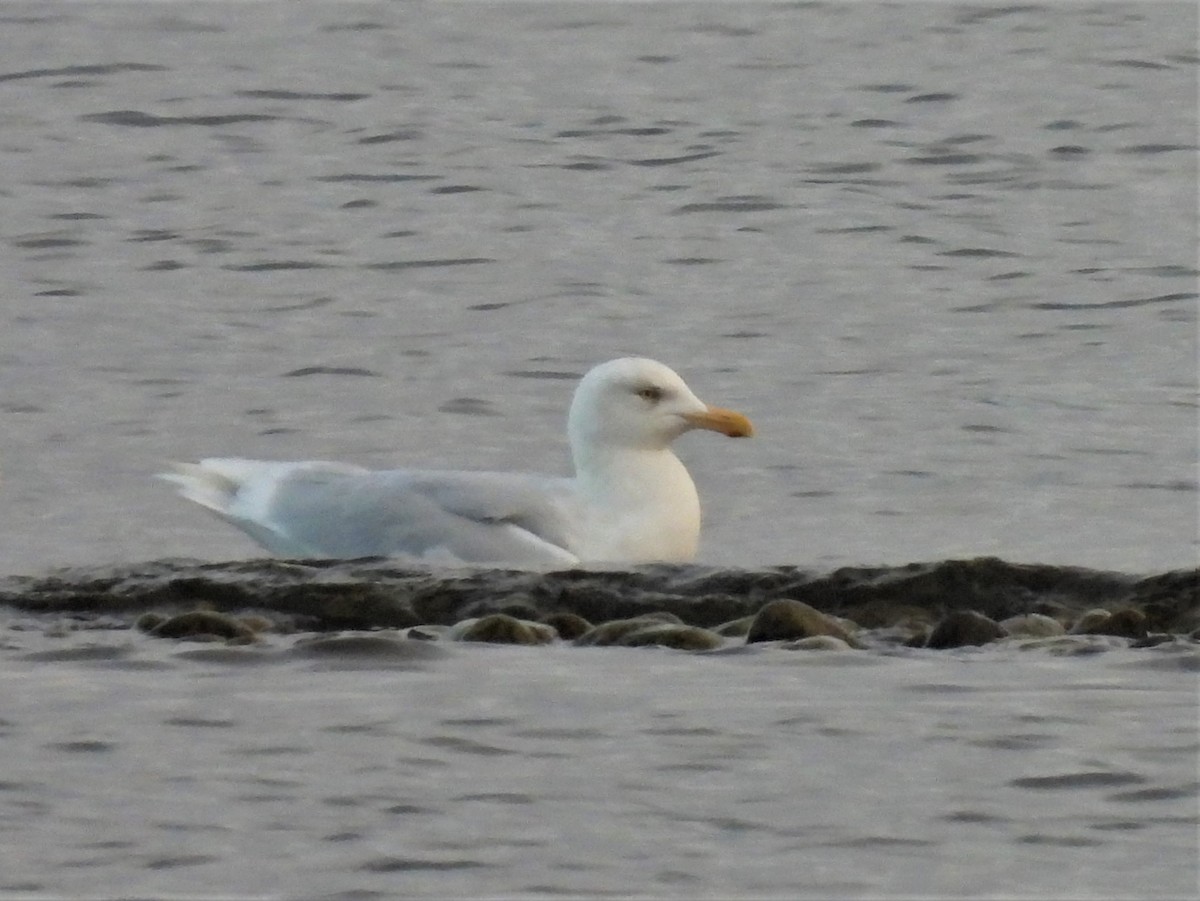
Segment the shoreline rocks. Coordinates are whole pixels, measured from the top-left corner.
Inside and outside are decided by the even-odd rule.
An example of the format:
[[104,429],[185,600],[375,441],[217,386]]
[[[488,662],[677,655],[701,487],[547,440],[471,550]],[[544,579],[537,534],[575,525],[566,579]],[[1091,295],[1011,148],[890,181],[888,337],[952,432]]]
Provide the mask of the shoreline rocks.
[[83,622],[135,624],[152,637],[250,643],[267,631],[409,630],[413,638],[521,644],[572,642],[579,645],[650,646],[702,651],[738,645],[773,644],[795,648],[853,649],[904,646],[937,649],[978,646],[1000,641],[1076,641],[1091,636],[1113,637],[1145,648],[1173,640],[1195,641],[1200,629],[1200,570],[1181,570],[1144,577],[1070,567],[1018,564],[983,558],[891,567],[845,568],[823,575],[784,566],[749,571],[661,565],[615,571],[576,569],[554,572],[400,567],[388,560],[326,561],[255,560],[213,564],[182,560],[59,570],[40,576],[0,578],[0,609]]

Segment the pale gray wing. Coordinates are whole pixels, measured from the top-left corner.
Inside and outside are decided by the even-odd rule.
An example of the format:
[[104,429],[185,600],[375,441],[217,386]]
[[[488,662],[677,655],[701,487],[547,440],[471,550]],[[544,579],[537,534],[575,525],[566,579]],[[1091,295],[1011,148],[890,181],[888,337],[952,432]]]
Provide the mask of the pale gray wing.
[[467,562],[529,564],[574,562],[573,543],[574,521],[569,481],[521,474],[432,471],[395,471],[348,473],[298,469],[280,480],[275,488],[264,525],[287,538],[291,545],[315,556],[348,557],[375,555],[400,555]]

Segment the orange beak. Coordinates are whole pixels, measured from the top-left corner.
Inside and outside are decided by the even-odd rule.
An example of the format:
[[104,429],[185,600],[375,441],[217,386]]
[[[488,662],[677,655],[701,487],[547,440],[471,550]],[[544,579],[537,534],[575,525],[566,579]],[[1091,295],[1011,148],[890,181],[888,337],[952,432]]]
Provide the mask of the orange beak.
[[705,411],[698,413],[685,414],[684,418],[693,427],[711,430],[721,433],[729,437],[751,437],[754,433],[754,427],[748,418],[739,412],[723,408],[709,406]]

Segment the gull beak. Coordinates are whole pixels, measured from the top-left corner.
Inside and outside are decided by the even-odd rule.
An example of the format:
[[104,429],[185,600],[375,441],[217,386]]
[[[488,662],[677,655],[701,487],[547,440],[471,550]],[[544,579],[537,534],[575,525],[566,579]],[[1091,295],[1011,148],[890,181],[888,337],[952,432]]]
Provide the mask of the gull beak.
[[730,437],[751,437],[754,433],[754,427],[748,418],[739,412],[723,408],[708,406],[703,412],[682,414],[691,427],[706,429],[718,432]]

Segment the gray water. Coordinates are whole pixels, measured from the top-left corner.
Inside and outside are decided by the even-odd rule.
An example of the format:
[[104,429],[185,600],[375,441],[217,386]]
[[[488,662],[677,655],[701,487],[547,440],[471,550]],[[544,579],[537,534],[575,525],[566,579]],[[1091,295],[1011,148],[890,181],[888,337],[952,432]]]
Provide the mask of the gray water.
[[5,519],[0,572],[178,555],[220,560],[257,553],[253,544],[148,478],[166,461],[212,455],[566,472],[564,417],[574,379],[596,361],[631,352],[677,367],[705,400],[745,410],[760,428],[756,442],[730,444],[706,433],[680,442],[707,504],[703,560],[721,565],[898,563],[982,554],[1143,572],[1196,561],[1196,9],[1185,3],[1007,6],[933,4],[306,4],[4,4],[0,32],[4,237],[0,489]]
[[[249,541],[148,478],[167,461],[213,454],[565,472],[563,421],[574,379],[595,362],[629,352],[654,356],[680,370],[703,399],[748,413],[760,431],[751,443],[691,435],[679,443],[706,503],[703,562],[729,566],[899,563],[978,554],[1144,572],[1196,563],[1196,10],[1193,4],[381,4],[4,4],[0,9],[0,152],[5,253],[0,361],[0,573],[179,555],[219,561],[258,553]],[[1039,652],[688,655],[603,649],[460,650],[401,669],[361,662],[332,671],[286,653],[250,667],[103,629],[94,636],[35,624],[3,638],[5,764],[0,775],[0,891],[16,897],[133,895],[380,896],[1194,896],[1196,887],[1195,656],[1120,648],[1065,659]]]
[[1009,648],[897,656],[776,650],[694,655],[652,650],[436,646],[416,641],[412,658],[304,654],[295,647],[174,650],[156,638],[107,636],[69,643],[25,634],[21,653],[0,655],[5,685],[0,891],[7,897],[369,897],[1184,898],[1196,890],[1195,649],[1116,650],[1066,658]]

